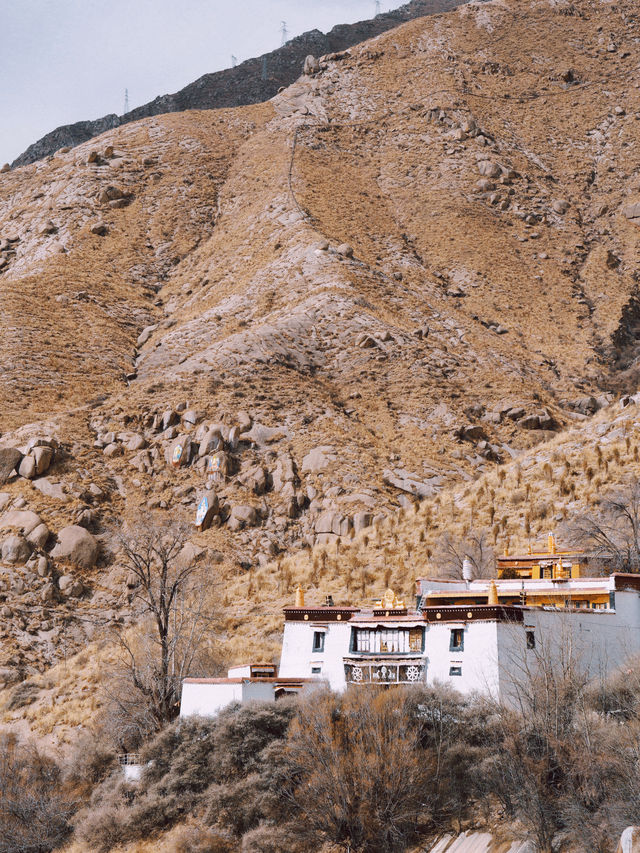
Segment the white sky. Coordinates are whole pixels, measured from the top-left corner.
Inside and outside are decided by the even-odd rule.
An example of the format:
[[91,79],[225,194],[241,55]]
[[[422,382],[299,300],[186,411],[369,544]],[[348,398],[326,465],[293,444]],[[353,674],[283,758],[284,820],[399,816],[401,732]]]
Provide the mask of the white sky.
[[[230,66],[232,53],[241,61],[277,48],[281,44],[280,23],[286,21],[289,38],[316,27],[326,33],[333,25],[366,19],[375,15],[375,0],[187,0],[0,0],[0,165],[17,157],[27,146],[58,126],[123,111],[125,87],[129,90],[130,109],[143,104],[159,95],[175,92],[202,75]],[[382,12],[401,6],[403,0],[381,0]]]

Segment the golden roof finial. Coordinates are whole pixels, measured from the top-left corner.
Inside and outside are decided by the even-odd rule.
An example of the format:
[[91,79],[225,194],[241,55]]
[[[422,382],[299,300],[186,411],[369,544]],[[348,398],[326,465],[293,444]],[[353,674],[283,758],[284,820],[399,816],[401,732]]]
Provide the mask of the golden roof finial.
[[488,591],[488,599],[487,604],[491,606],[498,606],[499,604],[498,592],[496,584],[494,580],[491,580]]
[[299,585],[296,590],[295,606],[298,608],[304,608],[305,604],[304,597],[304,592],[301,586]]
[[549,532],[548,537],[548,554],[556,554],[556,543],[555,536],[553,532]]

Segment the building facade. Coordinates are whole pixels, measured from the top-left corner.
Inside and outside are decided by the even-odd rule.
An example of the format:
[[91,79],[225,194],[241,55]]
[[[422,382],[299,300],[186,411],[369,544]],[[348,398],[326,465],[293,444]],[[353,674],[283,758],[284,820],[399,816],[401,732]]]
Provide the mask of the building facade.
[[504,701],[513,697],[522,678],[541,664],[543,658],[550,663],[571,659],[572,664],[593,677],[607,675],[640,650],[640,575],[614,574],[605,578],[510,579],[459,581],[423,578],[416,582],[416,607],[408,608],[390,593],[372,609],[329,606],[300,606],[286,608],[282,652],[279,672],[281,677],[303,677],[326,681],[333,690],[342,691],[350,684],[448,684],[463,693],[481,692]]

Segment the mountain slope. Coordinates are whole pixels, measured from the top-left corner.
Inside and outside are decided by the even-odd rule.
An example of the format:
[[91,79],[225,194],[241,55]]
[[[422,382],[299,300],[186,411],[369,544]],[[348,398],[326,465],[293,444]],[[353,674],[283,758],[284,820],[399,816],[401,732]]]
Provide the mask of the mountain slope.
[[[207,479],[200,450],[213,423],[228,438],[228,477],[215,487],[223,510],[217,525],[192,539],[223,586],[221,640],[229,657],[278,654],[280,608],[296,579],[313,588],[310,595],[371,596],[390,580],[409,587],[447,525],[462,533],[471,516],[500,541],[521,539],[527,513],[532,534],[590,503],[579,498],[621,481],[633,469],[634,415],[626,415],[621,449],[590,487],[583,484],[579,456],[594,442],[586,415],[611,400],[611,390],[636,390],[639,154],[635,145],[640,96],[630,79],[640,60],[633,3],[494,1],[431,18],[418,18],[340,55],[322,58],[316,75],[304,75],[268,103],[226,110],[189,111],[141,119],[50,159],[0,175],[1,336],[0,445],[24,447],[30,438],[52,433],[62,446],[48,477],[60,485],[65,501],[17,476],[4,485],[7,508],[33,508],[55,534],[74,519],[87,519],[102,548],[97,568],[80,573],[85,592],[74,602],[60,590],[45,608],[41,597],[48,581],[27,568],[2,566],[23,584],[6,589],[7,623],[1,663],[29,675],[55,661],[60,651],[45,630],[26,631],[20,616],[31,607],[47,625],[51,611],[68,621],[67,648],[80,648],[93,636],[80,617],[85,610],[130,615],[130,596],[113,532],[143,516],[191,521]],[[198,446],[190,465],[176,469],[167,462],[180,434]],[[50,557],[54,537],[43,547],[56,572],[76,570]],[[416,497],[425,501],[410,525],[404,517]],[[554,475],[565,452],[573,474]],[[528,487],[537,505],[513,498]],[[611,407],[595,418],[616,418],[619,410]],[[340,555],[354,533],[358,547]]]

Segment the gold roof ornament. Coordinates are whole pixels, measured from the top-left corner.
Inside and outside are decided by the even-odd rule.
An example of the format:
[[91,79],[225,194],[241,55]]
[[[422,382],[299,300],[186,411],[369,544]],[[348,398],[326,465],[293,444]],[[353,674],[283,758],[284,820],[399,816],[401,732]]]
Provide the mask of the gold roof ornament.
[[304,592],[301,586],[299,585],[296,590],[295,607],[300,608],[305,608]]
[[549,532],[548,537],[548,554],[556,554],[556,541],[555,536],[553,532]]
[[380,600],[375,602],[375,607],[378,609],[388,610],[399,609],[405,609],[406,606],[404,600],[398,599],[394,591],[390,588],[386,590],[384,595]]
[[488,591],[488,599],[487,604],[490,606],[498,606],[499,604],[498,592],[496,584],[494,580],[491,580]]

